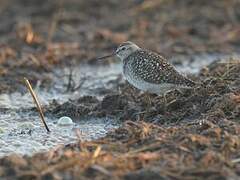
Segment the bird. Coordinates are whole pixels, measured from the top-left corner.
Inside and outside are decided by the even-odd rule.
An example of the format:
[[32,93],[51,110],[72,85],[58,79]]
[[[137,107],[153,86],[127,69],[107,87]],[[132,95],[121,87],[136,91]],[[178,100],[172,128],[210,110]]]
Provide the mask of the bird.
[[176,69],[171,63],[169,63],[167,59],[158,53],[148,50],[141,48],[133,42],[127,41],[119,45],[115,52],[109,55],[98,58],[96,59],[105,59],[113,56],[117,56],[121,60],[122,64],[122,69],[123,75],[128,82],[133,86],[141,91],[159,95],[164,95],[170,91],[174,90],[187,89],[194,87],[196,83],[179,72]]

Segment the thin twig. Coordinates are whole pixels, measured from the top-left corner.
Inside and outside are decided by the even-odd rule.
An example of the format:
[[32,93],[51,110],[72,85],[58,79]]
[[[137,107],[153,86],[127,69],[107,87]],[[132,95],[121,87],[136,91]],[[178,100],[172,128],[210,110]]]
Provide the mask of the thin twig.
[[50,129],[48,127],[44,118],[43,112],[39,102],[35,93],[33,90],[33,89],[30,83],[27,78],[24,78],[25,83],[30,93],[31,94],[34,101],[37,107],[41,120],[45,127],[48,133],[49,131],[50,133]]
[[66,92],[67,92],[71,91],[72,87],[76,86],[74,85],[73,76],[73,69],[71,65],[69,70],[70,72],[68,78],[68,83]]
[[74,87],[72,91],[75,91],[81,88],[86,81],[87,79],[87,77],[83,77],[79,85],[75,87]]

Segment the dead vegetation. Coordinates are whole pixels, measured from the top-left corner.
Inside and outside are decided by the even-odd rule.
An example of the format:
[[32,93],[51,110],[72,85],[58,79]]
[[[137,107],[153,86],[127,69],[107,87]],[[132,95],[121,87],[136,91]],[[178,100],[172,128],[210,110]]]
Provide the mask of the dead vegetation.
[[121,177],[125,179],[150,178],[153,176],[158,178],[195,179],[197,175],[199,178],[220,179],[218,178],[230,177],[236,180],[239,173],[239,155],[240,142],[238,136],[240,130],[238,125],[223,118],[216,124],[206,119],[202,119],[202,121],[186,123],[170,127],[164,127],[140,121],[136,122],[128,121],[124,123],[123,127],[114,132],[110,133],[106,138],[91,142],[81,142],[53,150],[46,153],[24,158],[14,155],[2,159],[0,164],[8,164],[12,167],[10,172],[7,167],[1,167],[3,176],[12,177],[13,171],[20,178],[26,179],[37,178],[57,178],[57,177],[90,179],[94,178],[101,179],[114,178]]
[[[79,117],[87,115],[118,117],[123,123],[122,127],[110,133],[104,138],[89,142],[83,142],[80,137],[77,143],[59,147],[44,153],[36,154],[30,157],[15,155],[7,156],[0,159],[0,177],[10,179],[127,179],[238,179],[240,175],[240,118],[240,65],[238,60],[225,63],[213,63],[203,68],[199,76],[194,78],[201,83],[195,89],[186,91],[181,94],[174,92],[167,94],[167,109],[163,110],[163,98],[140,93],[126,84],[118,84],[120,91],[116,94],[109,94],[100,101],[96,97],[86,96],[61,104],[54,102],[48,107],[43,107],[46,113],[58,117],[65,115],[72,117]],[[96,63],[88,60],[112,50],[120,42],[129,39],[149,48],[172,56],[180,54],[189,55],[197,53],[220,52],[224,53],[237,52],[239,48],[239,29],[240,15],[238,10],[240,5],[238,1],[231,0],[211,1],[179,1],[175,0],[167,1],[128,1],[121,3],[114,1],[80,1],[73,0],[60,3],[55,1],[39,3],[37,8],[30,1],[28,11],[23,10],[24,6],[17,1],[13,1],[12,5],[18,8],[16,15],[11,19],[11,7],[6,3],[1,7],[2,13],[0,27],[1,40],[0,51],[0,92],[25,91],[21,81],[21,77],[28,77],[34,85],[40,80],[43,88],[50,85],[52,80],[49,76],[54,68],[82,62]],[[33,21],[25,23],[24,19],[30,15]],[[16,25],[17,15],[24,23]],[[115,13],[118,9],[123,10],[120,15]]]

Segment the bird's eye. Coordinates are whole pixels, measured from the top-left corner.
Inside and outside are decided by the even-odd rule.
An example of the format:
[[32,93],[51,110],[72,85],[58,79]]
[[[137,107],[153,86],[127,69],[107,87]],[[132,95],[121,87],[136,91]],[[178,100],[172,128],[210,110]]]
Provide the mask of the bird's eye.
[[122,50],[126,50],[126,47],[122,47],[121,51]]

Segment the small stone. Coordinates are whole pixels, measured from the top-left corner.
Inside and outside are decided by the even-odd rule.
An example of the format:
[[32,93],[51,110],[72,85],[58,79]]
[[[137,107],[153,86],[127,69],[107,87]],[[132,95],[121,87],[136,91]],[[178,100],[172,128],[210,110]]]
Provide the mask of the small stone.
[[57,124],[61,126],[66,126],[74,124],[73,123],[72,119],[70,117],[64,116],[62,117],[58,120]]

